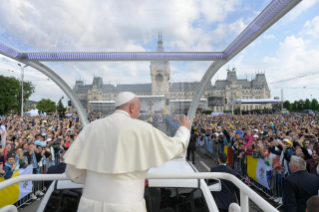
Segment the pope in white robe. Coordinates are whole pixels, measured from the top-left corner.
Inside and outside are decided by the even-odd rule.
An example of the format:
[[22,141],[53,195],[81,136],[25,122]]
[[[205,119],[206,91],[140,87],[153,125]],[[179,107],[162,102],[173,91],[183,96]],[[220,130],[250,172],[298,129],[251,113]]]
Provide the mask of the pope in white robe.
[[149,169],[153,167],[157,167],[172,159],[182,157],[186,150],[190,134],[189,130],[190,126],[190,120],[185,116],[181,121],[180,126],[174,137],[169,137],[165,134],[148,123],[138,120],[140,106],[140,102],[134,94],[129,92],[122,92],[117,97],[115,103],[116,111],[111,115],[105,118],[97,120],[91,123],[84,128],[67,152],[64,157],[67,164],[66,174],[71,181],[84,184],[83,192],[78,209],[81,212],[93,212],[97,211],[110,212],[146,212],[146,208],[144,198],[144,189],[145,177]]

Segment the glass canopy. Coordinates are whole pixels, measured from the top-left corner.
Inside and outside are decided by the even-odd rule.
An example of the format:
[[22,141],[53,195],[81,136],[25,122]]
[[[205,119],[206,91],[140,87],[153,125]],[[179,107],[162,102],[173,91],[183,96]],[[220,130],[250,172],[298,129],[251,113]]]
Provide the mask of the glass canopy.
[[[248,25],[267,5],[270,1],[259,1],[249,0],[240,5],[237,1],[230,2],[226,1],[194,0],[150,0],[146,1],[136,0],[94,0],[77,1],[73,0],[42,1],[38,0],[14,1],[3,0],[0,5],[0,42],[5,45],[19,52],[152,52],[156,51],[156,43],[159,36],[166,43],[165,52],[222,52]],[[290,1],[280,1],[285,3]]]
[[[114,99],[120,91],[132,91],[142,100],[142,113],[167,115],[172,114],[188,114],[192,119],[197,109],[204,110],[211,109],[217,111],[224,109],[230,110],[230,106],[225,104],[230,101],[231,96],[222,91],[230,88],[227,80],[221,80],[218,86],[210,84],[210,80],[218,70],[299,3],[302,0],[244,1],[240,4],[236,1],[186,0],[115,0],[87,0],[82,1],[70,0],[45,1],[37,0],[15,1],[3,0],[0,5],[0,53],[16,61],[22,62],[41,72],[55,82],[72,101],[81,119],[86,121],[86,114],[99,112],[108,113],[114,111]],[[43,82],[40,89],[51,92]],[[230,71],[229,81],[234,78],[234,71]],[[211,106],[208,97],[214,97]]]

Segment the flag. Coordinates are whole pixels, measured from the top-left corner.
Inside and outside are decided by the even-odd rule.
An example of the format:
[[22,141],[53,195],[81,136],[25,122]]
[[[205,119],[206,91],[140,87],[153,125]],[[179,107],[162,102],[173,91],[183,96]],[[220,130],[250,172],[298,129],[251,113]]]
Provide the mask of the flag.
[[247,170],[248,176],[257,182],[265,187],[265,188],[270,189],[268,184],[267,177],[267,170],[268,172],[271,168],[265,164],[263,159],[257,158],[259,159],[254,158],[250,155],[247,155]]
[[[226,145],[224,145],[224,149],[223,151],[228,157],[228,146]],[[227,156],[227,158],[227,164],[229,161]]]
[[228,148],[227,152],[228,160],[228,164],[231,166],[233,166],[233,151],[232,147],[228,146],[227,148]]
[[[11,205],[13,204],[24,197],[28,194],[32,192],[32,181],[26,181],[18,183],[17,183],[5,188],[1,190],[0,191],[0,208],[1,208],[7,205]],[[28,174],[32,174],[33,168],[30,164],[27,168],[18,170],[13,173],[12,177],[15,177]],[[1,182],[5,181],[5,177],[0,177],[0,182]]]

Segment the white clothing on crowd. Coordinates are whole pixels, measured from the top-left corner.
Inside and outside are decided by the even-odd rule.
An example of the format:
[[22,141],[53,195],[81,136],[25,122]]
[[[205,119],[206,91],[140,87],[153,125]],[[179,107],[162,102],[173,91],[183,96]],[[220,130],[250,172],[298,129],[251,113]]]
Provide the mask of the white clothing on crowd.
[[190,135],[189,129],[182,126],[177,131],[174,137],[170,137],[146,122],[131,118],[127,112],[120,110],[116,110],[114,114],[106,118],[94,121],[84,128],[65,155],[64,157],[67,164],[66,173],[69,179],[78,183],[84,183],[83,194],[77,211],[86,212],[100,211],[107,212],[119,211],[136,212],[146,212],[145,202],[143,198],[144,192],[144,182],[146,174],[151,167],[157,167],[172,159],[181,157],[185,152]]

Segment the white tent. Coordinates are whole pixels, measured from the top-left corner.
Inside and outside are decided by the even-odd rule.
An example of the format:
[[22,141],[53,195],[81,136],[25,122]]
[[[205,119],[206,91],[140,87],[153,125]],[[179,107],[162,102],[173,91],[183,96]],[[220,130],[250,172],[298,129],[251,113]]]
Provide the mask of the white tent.
[[[237,99],[233,100],[233,103],[237,104],[241,103],[242,104],[268,104],[281,103],[281,100],[271,99]],[[230,101],[229,103],[231,104],[232,102]]]
[[23,115],[25,116],[29,116],[33,117],[34,116],[38,116],[39,115],[38,110],[38,109],[33,109],[29,111],[24,113]]
[[214,116],[224,115],[224,112],[212,112],[211,115]]

